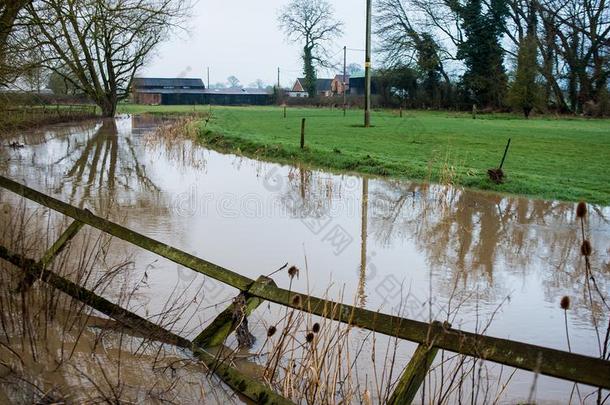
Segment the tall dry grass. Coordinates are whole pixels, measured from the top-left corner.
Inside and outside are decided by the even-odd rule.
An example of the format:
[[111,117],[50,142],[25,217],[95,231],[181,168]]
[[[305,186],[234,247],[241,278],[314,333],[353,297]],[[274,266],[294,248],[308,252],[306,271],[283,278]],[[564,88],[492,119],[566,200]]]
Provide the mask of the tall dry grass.
[[[96,312],[89,307],[39,280],[29,289],[17,293],[17,288],[23,277],[22,270],[0,259],[0,403],[8,403],[220,403],[241,402],[186,351],[164,343],[152,340]],[[130,257],[116,257],[111,237],[85,227],[48,268],[54,272],[127,308],[136,306],[135,297],[145,280],[134,278],[133,263]],[[0,245],[30,258],[39,258],[67,226],[68,221],[16,199],[0,204]],[[165,304],[162,311],[149,319],[170,330],[186,310],[178,291]]]

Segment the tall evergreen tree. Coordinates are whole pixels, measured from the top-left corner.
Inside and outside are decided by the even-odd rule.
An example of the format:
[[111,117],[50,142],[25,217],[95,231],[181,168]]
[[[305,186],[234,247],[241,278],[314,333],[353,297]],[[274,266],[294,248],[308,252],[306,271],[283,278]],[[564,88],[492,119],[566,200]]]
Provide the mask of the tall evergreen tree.
[[508,13],[507,3],[503,0],[490,0],[485,6],[483,0],[467,0],[464,5],[456,0],[452,0],[448,2],[452,10],[460,17],[461,25],[465,38],[458,46],[457,58],[464,61],[466,68],[463,78],[463,85],[472,101],[482,106],[499,107],[502,103],[507,85],[507,78],[503,62],[504,52],[500,42],[505,26]]
[[508,100],[510,104],[514,109],[522,111],[526,119],[529,118],[530,113],[537,103],[536,102],[539,98],[539,87],[536,82],[537,72],[538,72],[537,55],[536,24],[536,17],[533,8],[533,4],[530,4],[529,9],[527,34],[522,40],[519,47],[516,73],[514,81],[509,89]]

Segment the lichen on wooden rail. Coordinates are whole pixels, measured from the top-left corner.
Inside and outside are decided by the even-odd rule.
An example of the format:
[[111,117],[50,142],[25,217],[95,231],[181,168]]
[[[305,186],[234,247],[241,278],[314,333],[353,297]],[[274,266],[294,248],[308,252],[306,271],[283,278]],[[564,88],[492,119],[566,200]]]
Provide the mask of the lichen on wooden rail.
[[435,339],[442,333],[443,325],[439,322],[433,322],[429,335],[428,342],[419,344],[397,383],[391,396],[387,403],[389,405],[396,405],[411,404],[425,379],[434,360],[439,348],[435,346]]
[[295,403],[272,391],[265,385],[251,378],[246,376],[233,367],[228,366],[225,362],[221,362],[215,357],[200,348],[194,348],[194,355],[204,362],[216,374],[228,385],[236,391],[241,393],[253,401],[258,404],[278,405],[287,404],[293,404]]
[[[602,388],[610,389],[610,361],[510,340],[491,337],[445,327],[436,340],[435,346],[450,351],[546,375]],[[372,311],[301,294],[300,300],[294,300],[295,292],[268,285],[256,283],[249,290],[250,294],[275,303],[301,310],[324,317],[329,317],[329,308],[339,306],[338,316],[334,320],[367,329],[387,335],[419,343],[426,343],[431,324]]]

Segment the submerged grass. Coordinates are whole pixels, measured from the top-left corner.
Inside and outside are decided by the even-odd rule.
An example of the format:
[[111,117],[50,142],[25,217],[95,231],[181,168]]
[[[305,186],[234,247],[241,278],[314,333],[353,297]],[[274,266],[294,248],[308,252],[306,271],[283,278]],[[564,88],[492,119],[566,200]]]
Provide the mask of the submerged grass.
[[[547,117],[524,120],[505,114],[481,115],[474,121],[470,115],[452,112],[414,111],[401,117],[392,110],[376,111],[373,116],[373,128],[362,128],[362,111],[348,111],[346,118],[340,109],[289,108],[287,118],[283,119],[283,109],[276,107],[212,107],[211,121],[201,123],[200,139],[212,148],[285,163],[301,162],[322,168],[445,183],[448,167],[452,173],[451,184],[499,192],[570,201],[586,200],[592,203],[610,205],[610,189],[607,184],[610,177],[610,121],[584,119],[572,117]],[[124,112],[178,113],[209,112],[209,106],[122,106]],[[495,184],[487,178],[487,169],[498,167],[508,138],[513,140],[503,170],[507,175],[504,184]],[[306,118],[305,150],[299,147],[301,118]]]

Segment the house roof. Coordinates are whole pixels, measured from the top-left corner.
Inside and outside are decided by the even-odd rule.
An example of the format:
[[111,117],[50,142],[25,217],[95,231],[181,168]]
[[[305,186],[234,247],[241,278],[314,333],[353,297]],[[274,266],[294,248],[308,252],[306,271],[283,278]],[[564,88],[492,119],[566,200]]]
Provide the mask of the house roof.
[[320,92],[321,91],[330,91],[332,87],[332,83],[333,79],[317,79],[316,84],[316,91]]
[[335,76],[334,80],[336,80],[342,83],[344,82],[349,83],[350,75],[345,75],[345,80],[343,75],[339,75],[339,74]]
[[147,87],[172,87],[179,88],[177,87],[200,88],[205,88],[203,81],[201,79],[193,78],[134,78],[134,85],[136,88]]
[[[355,72],[350,76],[348,76],[348,79],[360,79],[365,78],[365,71],[363,70],[361,71]],[[379,75],[379,71],[375,69],[371,69],[371,77],[376,77]]]
[[240,94],[261,95],[266,95],[270,93],[266,89],[250,88],[215,88],[213,89],[206,89],[204,93],[213,94]]
[[241,94],[252,95],[265,95],[270,94],[264,89],[252,89],[230,88],[218,88],[210,89],[192,88],[188,89],[180,88],[144,88],[138,90],[139,93],[160,94],[208,94],[231,95]]
[[[327,91],[331,91],[331,87],[333,79],[320,79],[320,78],[316,80],[316,92]],[[297,79],[301,84],[302,85],[304,89],[305,88],[304,84],[305,80],[305,78],[299,78]]]

